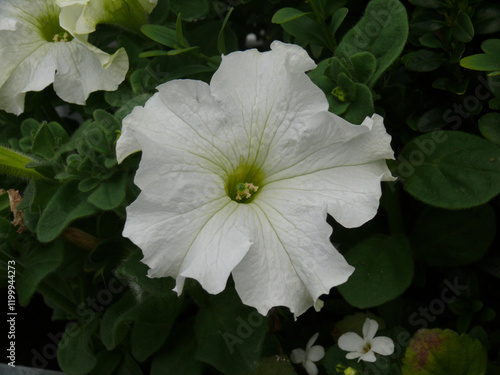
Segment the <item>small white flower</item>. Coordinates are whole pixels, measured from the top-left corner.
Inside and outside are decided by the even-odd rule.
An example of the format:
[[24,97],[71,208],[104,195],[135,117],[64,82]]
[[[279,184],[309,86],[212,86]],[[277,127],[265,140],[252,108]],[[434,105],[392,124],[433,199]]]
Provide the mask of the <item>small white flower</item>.
[[127,208],[127,219],[123,234],[142,249],[144,256],[142,261],[150,267],[149,277],[176,277],[176,292],[181,293],[185,278],[195,278],[209,293],[216,294],[224,289],[229,276],[233,276],[237,292],[245,304],[256,307],[263,316],[274,306],[287,306],[297,317],[312,306],[321,308],[319,297],[347,280],[354,270],[330,243],[331,226],[326,223],[327,212],[346,228],[360,226],[376,214],[381,193],[380,181],[392,178],[384,159],[394,157],[381,116],[368,117],[362,125],[353,125],[328,111],[328,102],[324,94],[303,72],[314,68],[315,64],[301,47],[274,41],[269,52],[250,50],[225,55],[209,85],[201,81],[177,80],[160,85],[156,94],[142,107],[137,107],[124,119],[122,133],[117,143],[117,157],[120,162],[129,154],[142,150],[142,160],[134,181],[142,191],[137,200]]
[[314,362],[321,360],[325,356],[325,351],[323,347],[319,345],[313,346],[319,335],[319,333],[315,333],[310,339],[307,344],[305,351],[302,349],[294,349],[290,356],[291,361],[296,364],[301,363],[304,368],[309,375],[317,375],[318,371],[317,367]]
[[151,13],[154,8],[157,4],[157,0],[130,0],[126,1],[108,0],[55,0],[62,9],[60,16],[61,26],[66,29],[76,34],[88,34],[95,31],[96,25],[100,23],[107,23],[116,24],[134,29],[138,29],[139,27],[147,22],[147,15]]
[[391,338],[383,336],[375,337],[375,335],[378,329],[378,323],[374,320],[367,318],[364,323],[363,328],[363,339],[356,333],[352,332],[348,332],[339,337],[338,344],[342,350],[348,351],[346,358],[351,359],[358,358],[358,362],[361,360],[368,362],[375,362],[376,360],[375,353],[382,355],[391,355],[394,351],[394,344]]
[[84,105],[89,93],[99,90],[115,90],[123,80],[128,69],[128,58],[124,49],[119,50],[111,56],[88,43],[87,35],[75,36],[60,26],[59,21],[60,8],[56,5],[55,0],[0,0],[0,55],[2,59],[2,67],[0,71],[0,108],[12,113],[19,114],[23,112],[25,93],[31,91],[40,91],[52,83],[58,96],[65,101]]

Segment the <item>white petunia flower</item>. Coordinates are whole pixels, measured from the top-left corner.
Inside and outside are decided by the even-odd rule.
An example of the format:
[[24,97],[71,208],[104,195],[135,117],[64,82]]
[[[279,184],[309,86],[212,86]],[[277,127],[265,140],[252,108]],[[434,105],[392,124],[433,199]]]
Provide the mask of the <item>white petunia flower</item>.
[[89,93],[99,90],[115,90],[123,80],[128,69],[128,58],[124,49],[119,50],[111,56],[88,43],[86,35],[75,37],[59,25],[59,9],[54,0],[0,0],[0,56],[2,56],[2,68],[0,72],[0,108],[12,113],[19,114],[23,112],[25,94],[29,91],[40,91],[52,83],[58,96],[65,101],[84,105]]
[[321,360],[325,356],[325,351],[323,347],[319,345],[313,346],[319,335],[318,332],[311,337],[306,346],[305,352],[303,349],[294,349],[290,356],[291,361],[296,364],[301,363],[304,368],[309,375],[317,375],[318,371],[317,367],[314,362]]
[[353,359],[358,358],[358,362],[361,360],[368,362],[375,362],[376,360],[375,353],[382,355],[391,355],[394,351],[394,344],[391,338],[383,336],[375,337],[375,335],[378,329],[378,323],[374,320],[367,318],[364,323],[363,328],[363,339],[356,333],[352,332],[348,332],[339,337],[338,344],[341,349],[349,352],[346,356],[347,359]]
[[129,154],[142,150],[142,160],[134,181],[143,191],[127,210],[127,219],[123,234],[140,247],[144,254],[143,262],[150,267],[149,277],[173,276],[177,282],[175,290],[181,294],[185,278],[195,278],[210,293],[220,293],[225,287],[228,277],[232,274],[237,292],[245,304],[256,307],[261,314],[278,305],[287,306],[297,317],[312,306],[321,307],[320,295],[327,294],[332,287],[345,282],[354,270],[328,240],[332,231],[326,220],[327,212],[345,227],[356,227],[371,219],[376,213],[381,193],[380,181],[392,178],[384,159],[393,157],[389,136],[385,131],[382,118],[376,114],[361,125],[353,125],[329,112],[327,98],[304,72],[316,66],[300,46],[274,42],[270,51],[261,53],[256,50],[232,53],[224,57],[210,84],[191,80],[176,80],[160,85],[156,94],[142,107],[136,107],[123,122],[122,134],[117,143],[117,157],[120,162]]
[[55,0],[62,9],[60,16],[61,26],[66,29],[76,34],[86,34],[91,33],[96,30],[96,25],[100,23],[107,23],[116,24],[133,29],[139,29],[139,27],[147,22],[147,17],[153,10],[157,4],[157,0],[130,0],[126,1],[118,0]]

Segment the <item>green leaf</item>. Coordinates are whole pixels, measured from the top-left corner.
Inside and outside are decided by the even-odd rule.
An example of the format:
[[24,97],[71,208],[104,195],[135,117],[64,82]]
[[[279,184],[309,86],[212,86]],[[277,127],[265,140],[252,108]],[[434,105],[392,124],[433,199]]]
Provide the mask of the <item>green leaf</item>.
[[149,267],[140,261],[143,257],[141,251],[136,251],[116,269],[116,275],[139,285],[145,291],[152,294],[160,296],[171,293],[175,285],[175,280],[169,277],[157,278],[151,278],[147,276]]
[[478,123],[480,132],[485,138],[494,143],[500,145],[500,113],[496,112],[491,112],[484,115],[479,119]]
[[450,330],[432,329],[421,329],[414,336],[411,341],[410,345],[407,349],[403,360],[402,375],[409,375],[482,375],[486,374],[487,366],[487,353],[479,342],[464,334],[460,335]]
[[99,323],[99,319],[93,319],[86,326],[81,323],[73,323],[67,326],[63,336],[58,345],[58,349],[57,356],[59,365],[65,373],[75,375],[86,375],[94,368],[97,362],[96,356],[91,349],[92,336],[96,333]]
[[374,112],[374,108],[373,97],[370,89],[365,85],[361,83],[356,83],[356,97],[350,104],[343,116],[347,120],[352,123],[357,124],[361,124],[366,117],[367,116],[371,116]]
[[153,358],[151,368],[151,375],[201,375],[203,371],[203,364],[195,359],[193,354],[196,350],[197,344],[192,325],[190,321],[180,326],[160,352]]
[[371,53],[367,52],[361,52],[354,55],[350,57],[350,62],[353,68],[356,82],[361,83],[367,83],[376,71],[377,62],[375,58]]
[[167,51],[167,55],[169,56],[173,56],[184,53],[192,51],[201,48],[197,46],[195,46],[193,47],[186,48],[180,49],[175,49]]
[[181,310],[182,300],[172,291],[164,296],[147,295],[137,306],[120,317],[121,320],[134,323],[131,334],[131,347],[132,355],[141,363],[163,346],[169,335],[172,327]]
[[335,12],[332,17],[330,27],[331,34],[334,35],[344,20],[348,13],[348,9],[346,8],[340,8],[335,11]]
[[460,60],[460,65],[468,69],[483,71],[496,71],[500,70],[500,39],[490,39],[483,42],[481,46],[482,50],[486,53],[482,54],[478,54],[466,57]]
[[176,24],[176,37],[180,44],[180,46],[186,47],[188,46],[184,38],[182,24],[181,14],[179,13],[177,17]]
[[453,267],[469,264],[480,260],[490,247],[495,236],[496,228],[495,211],[488,205],[457,211],[450,211],[431,207],[427,207],[418,218],[413,236],[412,245],[417,255],[427,263],[434,266]]
[[500,5],[496,4],[487,3],[479,4],[479,7],[475,9],[473,17],[473,22],[476,34],[489,34],[494,33],[500,31]]
[[4,147],[0,146],[0,173],[4,173],[15,176],[25,178],[43,178],[43,176],[35,170],[31,168],[26,168],[26,165],[34,160],[29,157]]
[[217,46],[219,54],[225,54],[227,53],[226,49],[225,36],[225,28],[228,20],[234,9],[235,8],[230,8],[230,9],[226,15],[222,24],[221,29],[218,36],[217,42]]
[[121,317],[136,306],[137,301],[133,294],[129,291],[121,297],[119,301],[115,303],[106,310],[101,320],[99,336],[102,342],[108,350],[112,350],[123,341],[129,330],[126,320]]
[[170,28],[164,26],[154,25],[143,25],[141,28],[141,32],[151,39],[159,43],[171,48],[175,48],[179,45],[179,41],[177,39],[177,35],[176,31]]
[[474,27],[469,17],[466,12],[461,12],[458,16],[456,23],[453,27],[452,30],[454,37],[459,41],[463,43],[468,43],[473,39],[474,35]]
[[271,357],[264,357],[260,360],[258,365],[256,369],[252,371],[249,375],[297,375],[292,364],[291,364],[289,359],[287,357],[275,355]]
[[418,137],[407,143],[397,160],[394,172],[403,181],[405,189],[416,198],[430,205],[450,209],[462,209],[476,206],[486,203],[500,192],[500,147],[479,137],[458,131],[435,131]]
[[140,53],[139,56],[139,57],[144,58],[150,57],[163,56],[167,55],[167,52],[169,51],[161,50],[151,50],[153,51],[148,51]]
[[122,356],[119,351],[110,351],[104,350],[97,355],[97,361],[95,367],[90,375],[112,375],[115,370],[120,362]]
[[42,214],[38,223],[36,230],[38,238],[41,242],[49,242],[56,238],[70,223],[77,219],[89,216],[97,212],[97,208],[87,202],[87,194],[81,193],[78,189],[78,181],[71,181],[60,187],[50,200]]
[[407,69],[410,70],[420,72],[425,72],[432,71],[440,67],[446,59],[442,53],[429,50],[425,49],[421,49],[417,51],[411,52],[404,57],[403,60]]
[[449,124],[444,120],[444,114],[447,110],[447,108],[439,106],[432,109],[426,112],[420,116],[416,124],[416,129],[419,131],[424,132],[439,129]]
[[271,20],[272,23],[278,24],[282,24],[297,19],[306,15],[307,15],[312,13],[306,13],[294,8],[286,7],[285,8],[279,9],[273,16]]
[[355,267],[355,271],[345,284],[340,285],[338,289],[347,302],[356,307],[363,309],[380,305],[397,297],[403,293],[410,284],[413,276],[413,261],[408,239],[402,235],[389,237],[378,235],[367,239],[346,252],[345,257],[348,263]]
[[170,0],[170,5],[173,12],[177,14],[181,14],[183,20],[190,20],[202,18],[206,16],[210,10],[211,3],[207,0]]
[[268,319],[259,314],[256,310],[242,304],[235,290],[227,287],[223,292],[215,296],[210,296],[210,305],[201,309],[196,318],[195,329],[198,346],[195,355],[196,359],[210,364],[225,374],[230,375],[245,374],[257,367],[260,356],[261,349],[268,327]]
[[293,36],[301,40],[301,42],[323,46],[328,44],[324,37],[323,32],[320,25],[310,17],[306,15],[303,17],[299,17],[287,22],[281,24],[284,30]]
[[40,244],[32,248],[27,249],[25,253],[22,254],[22,261],[25,269],[16,282],[16,291],[18,294],[20,306],[27,306],[31,298],[42,280],[51,273],[55,271],[61,264],[63,260],[63,241],[55,241],[50,244]]
[[109,179],[100,183],[98,187],[94,190],[88,198],[88,202],[89,202],[101,210],[110,210],[119,206],[125,199],[128,180],[127,172],[123,171],[116,173]]
[[143,106],[148,99],[153,95],[149,93],[145,93],[134,97],[132,98],[123,105],[120,109],[116,111],[115,116],[116,120],[120,122],[137,106]]
[[443,6],[443,3],[439,0],[409,0],[410,3],[419,7],[426,8],[435,9],[439,8]]
[[335,52],[335,56],[347,58],[359,52],[370,52],[377,60],[377,69],[370,81],[367,86],[372,87],[381,75],[392,63],[400,54],[405,44],[408,34],[408,24],[406,11],[404,6],[397,0],[372,0],[368,5],[362,19],[344,36]]

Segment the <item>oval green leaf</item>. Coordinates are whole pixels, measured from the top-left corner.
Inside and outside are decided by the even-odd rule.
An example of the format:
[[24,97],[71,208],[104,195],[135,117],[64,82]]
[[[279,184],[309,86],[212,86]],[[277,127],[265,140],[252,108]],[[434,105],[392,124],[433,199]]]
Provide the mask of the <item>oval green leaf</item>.
[[345,255],[346,260],[356,269],[347,282],[337,288],[347,302],[356,307],[363,309],[381,305],[401,295],[409,286],[413,277],[413,261],[409,243],[405,236],[399,235],[390,237],[381,235],[371,237],[352,248]]
[[478,123],[480,132],[485,138],[494,143],[500,145],[500,113],[496,112],[491,112],[484,115],[479,119]]
[[469,264],[480,260],[490,247],[495,236],[496,228],[495,211],[488,205],[465,210],[453,211],[440,209],[431,207],[427,207],[418,218],[412,238],[412,244],[417,256],[422,259],[428,264],[435,266],[453,267]]
[[473,207],[486,203],[500,192],[500,147],[480,137],[457,131],[435,131],[415,138],[405,146],[397,160],[394,172],[404,184],[404,188],[417,199],[433,206],[450,209],[460,209]]

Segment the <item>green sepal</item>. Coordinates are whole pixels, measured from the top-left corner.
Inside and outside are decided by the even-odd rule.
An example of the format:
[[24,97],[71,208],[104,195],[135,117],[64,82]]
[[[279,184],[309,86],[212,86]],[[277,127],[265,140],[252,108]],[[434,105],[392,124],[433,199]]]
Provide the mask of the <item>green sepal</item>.
[[18,152],[11,150],[0,145],[0,173],[3,173],[23,178],[43,178],[43,175],[38,172],[34,169],[25,167],[27,164],[34,161],[31,158]]

